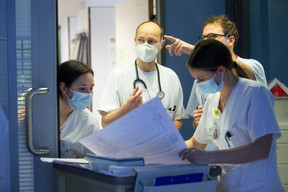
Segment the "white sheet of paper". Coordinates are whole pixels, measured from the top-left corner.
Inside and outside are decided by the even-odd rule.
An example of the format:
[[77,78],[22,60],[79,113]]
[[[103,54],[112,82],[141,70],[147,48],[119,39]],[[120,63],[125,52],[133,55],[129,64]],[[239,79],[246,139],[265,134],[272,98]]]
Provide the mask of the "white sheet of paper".
[[68,164],[89,164],[89,163],[86,159],[82,158],[76,158],[78,159],[74,158],[48,158],[42,157],[40,158],[42,162],[44,162],[51,163],[56,162]]
[[177,154],[183,149],[187,147],[183,139],[163,105],[159,98],[155,98],[150,101],[137,108],[119,119],[110,124],[101,130],[87,137],[80,140],[81,143],[90,150],[97,155],[106,157],[115,158],[144,157],[145,161],[145,164],[178,164],[187,163],[187,161],[182,161]]

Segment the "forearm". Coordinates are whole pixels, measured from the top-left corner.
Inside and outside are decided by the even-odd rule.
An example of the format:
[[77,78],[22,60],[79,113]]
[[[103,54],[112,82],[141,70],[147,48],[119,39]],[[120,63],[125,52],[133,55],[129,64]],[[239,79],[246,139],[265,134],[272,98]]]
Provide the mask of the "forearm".
[[174,120],[173,122],[179,131],[180,131],[181,128],[183,124],[183,119],[178,119],[180,120]]
[[198,142],[197,141],[193,136],[190,138],[190,139],[185,141],[185,143],[187,146],[187,148],[191,148],[194,147],[200,149],[204,149],[206,146],[206,144],[202,144]]
[[132,110],[124,105],[119,108],[113,111],[108,113],[106,112],[102,112],[102,127],[104,127],[116,120],[123,116],[129,112]]
[[260,138],[253,143],[239,147],[231,149],[214,151],[209,151],[209,163],[222,163],[235,164],[246,163],[258,160],[267,158],[269,155],[270,150],[272,143],[272,134],[270,134]]

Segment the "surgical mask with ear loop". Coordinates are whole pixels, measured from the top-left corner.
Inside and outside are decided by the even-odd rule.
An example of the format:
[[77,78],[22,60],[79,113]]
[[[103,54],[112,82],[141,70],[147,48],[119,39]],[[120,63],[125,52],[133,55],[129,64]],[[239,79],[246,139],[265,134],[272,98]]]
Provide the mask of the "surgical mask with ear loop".
[[225,44],[229,36],[230,32],[228,32],[225,37],[222,41],[223,44]]
[[218,86],[214,79],[216,75],[217,72],[216,72],[213,77],[206,81],[200,82],[195,84],[199,87],[199,88],[202,93],[203,93],[206,98],[207,98],[209,94],[218,92],[219,91],[222,89],[223,89],[224,85],[224,73],[222,76],[220,84]]
[[90,106],[92,99],[93,94],[91,93],[84,93],[69,89],[73,94],[72,98],[70,99],[66,93],[66,95],[68,102],[71,108],[73,108],[75,110],[83,110],[88,107]]
[[158,46],[157,47],[154,45],[146,44],[148,43],[142,44],[138,44],[135,46],[135,50],[138,57],[144,62],[152,62],[156,57],[158,53],[158,49],[160,45],[161,47],[162,42],[162,38]]

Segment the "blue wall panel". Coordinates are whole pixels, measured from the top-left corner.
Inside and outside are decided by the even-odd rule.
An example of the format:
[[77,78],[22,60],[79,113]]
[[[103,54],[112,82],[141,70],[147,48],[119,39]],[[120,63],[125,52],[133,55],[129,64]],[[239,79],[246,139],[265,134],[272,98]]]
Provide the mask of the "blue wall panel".
[[[198,37],[202,34],[202,26],[205,20],[209,18],[212,15],[225,14],[225,0],[216,0],[218,1],[210,0],[194,0],[190,1],[186,0],[179,0],[175,1],[167,0],[165,2],[165,19],[164,28],[165,34],[174,36],[187,42],[194,44],[198,41]],[[188,55],[176,56],[171,57],[166,50],[166,66],[170,68],[176,72],[180,79],[182,86],[184,94],[184,106],[186,107],[194,80],[190,74],[186,66],[186,63],[188,59]],[[193,133],[192,123],[192,119],[188,119],[190,120],[185,120],[181,131],[182,136],[186,139],[190,138]],[[170,44],[170,42],[166,42],[166,44]]]
[[250,24],[251,32],[250,30],[251,48],[251,58],[254,58],[260,61],[264,67],[267,79],[268,82],[276,78],[288,86],[288,78],[287,74],[288,70],[288,62],[286,56],[288,49],[288,37],[287,33],[288,29],[288,11],[287,13],[288,1],[286,0],[256,0],[250,2]]

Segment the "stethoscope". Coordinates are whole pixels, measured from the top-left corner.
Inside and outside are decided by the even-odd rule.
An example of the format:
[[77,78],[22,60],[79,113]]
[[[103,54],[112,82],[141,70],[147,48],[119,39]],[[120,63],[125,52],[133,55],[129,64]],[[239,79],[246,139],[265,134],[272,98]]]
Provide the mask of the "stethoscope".
[[[158,80],[159,92],[158,91],[157,96],[159,99],[163,99],[165,95],[165,94],[162,90],[160,81],[160,77],[159,70],[157,64],[155,64],[156,66]],[[139,78],[137,64],[135,59],[135,66],[136,74],[136,78],[133,83],[134,87],[135,90],[136,86],[136,83],[139,82],[143,84],[146,90],[147,89],[148,91],[146,84],[143,80]]]

